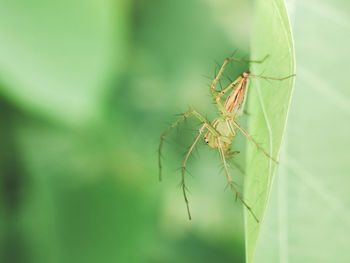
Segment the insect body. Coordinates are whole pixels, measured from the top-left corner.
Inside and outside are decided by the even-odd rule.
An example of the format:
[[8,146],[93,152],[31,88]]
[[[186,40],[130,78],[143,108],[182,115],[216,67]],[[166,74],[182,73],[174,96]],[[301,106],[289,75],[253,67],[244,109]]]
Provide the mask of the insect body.
[[[251,71],[247,70],[239,77],[234,81],[225,89],[220,92],[215,98],[216,102],[230,89],[233,87],[235,87],[227,98],[224,104],[225,111],[220,112],[225,117],[217,118],[212,122],[212,126],[222,135],[226,138],[227,142],[222,142],[224,152],[230,151],[230,145],[232,144],[233,138],[236,135],[235,130],[235,125],[231,121],[235,121],[242,115],[246,99],[249,80],[248,77]],[[212,148],[218,148],[218,144],[215,136],[208,132],[204,137],[204,141]]]
[[[159,147],[159,155],[158,159],[159,165],[159,178],[161,181],[161,151],[163,142],[166,135],[175,127],[191,115],[202,121],[202,125],[198,131],[198,134],[188,151],[182,165],[182,176],[181,185],[188,212],[189,219],[191,219],[189,204],[186,193],[185,178],[185,169],[187,161],[199,139],[203,134],[206,129],[207,132],[204,137],[204,140],[208,146],[217,150],[222,161],[227,181],[236,194],[236,196],[248,210],[257,222],[260,222],[250,207],[246,203],[243,198],[237,190],[229,174],[226,160],[232,157],[239,152],[230,152],[231,145],[237,130],[243,133],[250,141],[254,143],[259,150],[276,163],[278,162],[266,152],[252,137],[246,130],[237,123],[238,118],[242,115],[247,95],[247,91],[250,78],[259,78],[277,80],[284,80],[296,76],[294,74],[281,78],[269,77],[257,75],[252,75],[249,70],[245,72],[221,91],[217,92],[215,89],[216,84],[219,80],[227,64],[231,61],[240,61],[260,63],[263,61],[255,61],[229,57],[225,60],[218,73],[210,85],[210,91],[221,116],[210,123],[206,118],[196,111],[192,109],[183,114],[181,118],[170,126],[161,136]],[[220,98],[232,89],[231,94],[226,99],[223,104]]]

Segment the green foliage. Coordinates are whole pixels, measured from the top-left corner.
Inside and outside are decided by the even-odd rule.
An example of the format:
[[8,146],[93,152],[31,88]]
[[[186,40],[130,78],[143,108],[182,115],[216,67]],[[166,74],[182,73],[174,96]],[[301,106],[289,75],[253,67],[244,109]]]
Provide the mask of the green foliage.
[[[200,158],[191,158],[189,169],[194,178],[188,177],[194,220],[189,223],[181,193],[177,187],[180,177],[178,172],[172,172],[182,163],[182,153],[191,142],[194,134],[183,124],[165,146],[165,169],[163,184],[158,183],[156,150],[162,130],[175,118],[175,114],[185,111],[189,105],[205,114],[215,115],[215,108],[211,104],[208,81],[204,76],[213,77],[217,59],[220,64],[227,55],[238,49],[236,56],[247,55],[249,36],[247,32],[250,10],[248,1],[225,1],[218,3],[195,1],[91,1],[72,1],[50,2],[38,0],[24,3],[20,1],[5,1],[1,2],[0,31],[3,37],[0,44],[1,92],[2,115],[0,145],[1,164],[0,196],[1,216],[0,261],[7,262],[128,262],[227,262],[244,259],[243,223],[240,203],[235,203],[233,193],[225,190],[225,176],[219,173],[220,161],[217,155],[202,145]],[[227,74],[232,78],[243,72],[242,65],[231,65]],[[198,128],[195,121],[189,120],[192,129]]]
[[[294,51],[292,37],[288,18],[283,1],[272,0],[268,1],[256,1],[255,20],[252,39],[251,50],[251,57],[258,60],[268,54],[269,58],[264,63],[252,65],[251,70],[253,74],[277,77],[283,77],[295,73]],[[285,129],[287,116],[294,82],[294,78],[281,81],[258,79],[253,79],[250,87],[248,111],[252,116],[248,120],[248,129],[257,141],[275,158],[279,157],[280,148]],[[247,167],[247,174],[245,180],[245,198],[255,212],[257,217],[261,219],[259,224],[247,212],[245,217],[246,247],[247,262],[252,263],[261,226],[264,222],[264,215],[267,208],[276,167],[275,163],[271,160],[267,159],[254,145],[250,144],[248,148]]]
[[43,0],[31,1],[0,1],[0,32],[2,40],[0,44],[0,69],[2,73],[2,93],[11,101],[25,110],[45,117],[53,121],[76,126],[101,118],[101,104],[107,86],[105,82],[110,81],[110,74],[115,70],[121,73],[121,63],[124,62],[127,24],[126,16],[127,12],[125,1],[115,1],[105,0],[101,1],[85,0],[72,1],[68,0],[47,2]]
[[271,201],[266,213],[265,221],[258,244],[255,262],[260,263],[283,262],[349,262],[350,227],[349,162],[350,129],[349,120],[350,112],[349,101],[350,97],[348,72],[350,55],[348,50],[350,45],[348,34],[350,22],[349,17],[349,1],[322,1],[290,1],[291,18],[295,40],[297,63],[297,73],[295,89],[291,106],[281,160],[271,194]]
[[[132,1],[122,0],[32,1],[6,0],[0,3],[0,231],[0,261],[13,263],[106,262],[167,262],[171,263],[244,262],[244,225],[241,202],[234,202],[233,191],[225,190],[226,183],[218,153],[199,142],[198,151],[188,161],[187,183],[193,220],[188,222],[185,204],[179,187],[181,173],[177,170],[184,158],[183,153],[195,138],[199,124],[191,118],[170,135],[164,146],[164,181],[160,184],[157,177],[157,147],[161,132],[176,118],[175,114],[194,108],[211,120],[217,116],[209,91],[209,84],[214,75],[215,67],[235,51],[237,57],[260,59],[269,53],[269,58],[261,65],[251,65],[251,73],[279,77],[294,73],[293,45],[283,1],[258,1],[253,15],[252,1],[240,0],[207,1],[197,0]],[[275,166],[239,133],[231,149],[241,153],[231,161],[230,173],[241,192],[246,178],[245,199],[262,221],[258,228],[247,212],[245,219],[247,258],[250,263],[256,250],[255,262],[330,262],[336,260],[346,263],[349,224],[348,165],[349,126],[348,79],[343,74],[349,70],[347,53],[348,5],[337,0],[331,7],[323,0],[316,3],[301,2],[292,7],[298,59],[295,99],[292,104],[286,138],[277,173],[276,183],[272,184]],[[280,81],[252,80],[249,91],[247,115],[238,120],[265,149],[278,156],[285,126],[293,80]],[[224,85],[248,68],[245,63],[231,63],[225,72]]]

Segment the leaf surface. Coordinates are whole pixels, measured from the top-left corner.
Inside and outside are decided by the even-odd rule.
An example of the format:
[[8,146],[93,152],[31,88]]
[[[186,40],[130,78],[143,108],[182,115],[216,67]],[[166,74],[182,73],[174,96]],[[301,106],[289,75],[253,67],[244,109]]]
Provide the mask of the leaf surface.
[[350,102],[349,79],[344,73],[349,72],[349,53],[350,39],[345,32],[349,32],[350,24],[349,14],[350,6],[347,1],[290,1],[290,7],[298,65],[296,83],[281,158],[271,196],[271,201],[266,213],[266,218],[257,247],[255,262],[261,263],[274,262],[288,263],[305,262],[316,263],[334,262],[349,262],[348,248],[350,243],[350,209],[349,180],[350,169],[349,163],[350,127],[348,122],[350,115]]
[[[256,3],[255,20],[252,38],[251,55],[251,59],[261,59],[267,55],[270,55],[262,64],[251,64],[251,70],[252,74],[280,78],[293,74],[295,66],[293,42],[288,17],[283,0],[270,0],[266,1],[258,0]],[[282,81],[261,79],[252,79],[250,87],[248,110],[250,117],[248,120],[248,130],[252,136],[265,150],[276,159],[278,159],[282,140],[284,134],[294,81],[294,77]],[[254,257],[256,247],[261,227],[264,222],[264,215],[268,204],[273,180],[277,165],[265,156],[253,143],[249,143],[248,148],[247,169],[247,176],[245,182],[245,197],[246,201],[252,208],[254,212],[260,220],[259,225],[249,213],[245,213],[246,239],[246,256],[247,262],[252,262]]]

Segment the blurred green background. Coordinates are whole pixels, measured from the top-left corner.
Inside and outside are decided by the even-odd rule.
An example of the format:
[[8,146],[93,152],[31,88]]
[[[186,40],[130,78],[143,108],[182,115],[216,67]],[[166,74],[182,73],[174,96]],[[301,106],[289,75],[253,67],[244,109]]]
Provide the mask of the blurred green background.
[[[209,88],[210,79],[225,57],[235,52],[236,56],[249,58],[249,36],[252,14],[252,1],[107,1],[49,1],[37,0],[29,1],[9,0],[0,2],[1,144],[1,262],[244,262],[244,233],[241,206],[225,188],[226,183],[217,154],[201,144],[195,157],[190,159],[188,169],[194,178],[188,176],[193,222],[188,221],[184,201],[179,187],[180,177],[179,170],[185,151],[195,135],[198,122],[191,120],[170,136],[164,146],[164,181],[158,183],[157,151],[160,135],[169,123],[177,119],[176,114],[186,111],[190,105],[210,117],[215,116],[215,108],[211,103]],[[229,67],[227,76],[234,78],[248,65],[239,64]]]
[[[193,220],[188,222],[185,206],[180,188],[180,167],[185,151],[195,136],[198,121],[189,121],[171,134],[164,146],[164,181],[158,183],[157,150],[160,134],[181,113],[192,107],[212,119],[215,115],[208,88],[216,69],[226,56],[249,57],[250,35],[253,17],[253,1],[241,0],[177,0],[118,0],[32,1],[4,0],[0,2],[0,224],[0,262],[156,262],[244,262],[244,229],[241,206],[225,188],[226,183],[217,154],[200,142],[198,151],[189,162],[188,188]],[[259,262],[323,262],[319,252],[332,243],[316,244],[323,232],[337,246],[327,260],[340,251],[340,262],[346,262],[346,245],[349,240],[342,233],[349,229],[348,212],[349,197],[347,188],[349,171],[347,150],[349,125],[347,121],[349,111],[348,102],[341,94],[348,94],[348,81],[342,79],[340,68],[348,69],[347,41],[337,41],[336,56],[329,52],[333,39],[345,39],[349,26],[348,3],[336,0],[331,10],[326,0],[318,4],[289,1],[296,42],[297,63],[304,65],[296,82],[296,98],[291,113],[293,125],[288,124],[286,147],[282,156],[294,156],[291,162],[293,171],[315,171],[318,179],[327,178],[333,193],[340,193],[338,199],[331,193],[321,196],[319,204],[343,202],[334,208],[345,221],[337,226],[334,237],[331,230],[338,219],[329,213],[331,219],[324,223],[304,222],[300,217],[308,210],[308,218],[322,217],[323,209],[310,210],[309,202],[314,192],[297,187],[308,183],[298,182],[293,189],[273,192],[271,208],[258,250]],[[338,93],[325,102],[328,110],[337,104],[342,109],[337,126],[342,133],[331,141],[326,141],[327,130],[315,138],[313,131],[330,128],[321,116],[327,116],[315,98],[315,93],[326,99],[330,93],[319,76],[325,76],[334,68],[330,82],[340,79],[342,85],[337,85]],[[231,171],[238,186],[242,191],[245,141],[242,137],[233,146],[242,153],[232,164]],[[248,66],[239,62],[228,67],[227,76],[234,78]],[[290,219],[281,225],[273,220],[285,216]],[[273,209],[281,208],[280,196],[284,197],[282,215]],[[328,187],[311,184],[319,193]],[[291,241],[286,252],[286,231]],[[302,157],[304,169],[295,160]],[[317,21],[323,21],[324,35]],[[332,185],[329,176],[338,175]],[[316,78],[308,78],[311,68]],[[303,91],[304,87],[309,92],[306,100]],[[279,181],[274,187],[286,186]],[[280,174],[288,174],[282,166]],[[336,189],[340,183],[343,187],[340,192]],[[287,223],[294,228],[286,230]],[[289,194],[294,198],[284,199]]]

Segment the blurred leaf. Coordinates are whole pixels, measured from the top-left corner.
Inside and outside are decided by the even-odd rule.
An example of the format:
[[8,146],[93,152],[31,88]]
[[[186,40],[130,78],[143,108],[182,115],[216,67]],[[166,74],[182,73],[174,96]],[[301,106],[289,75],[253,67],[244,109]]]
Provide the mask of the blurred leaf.
[[122,57],[125,41],[125,18],[126,14],[125,1],[113,1],[109,0],[99,1],[94,0],[74,1],[67,0],[59,1],[48,1],[38,0],[32,1],[6,0],[0,2],[0,77],[4,85],[0,91],[17,106],[55,120],[74,125],[78,125],[98,116],[100,109],[99,103],[104,95],[105,85],[112,72],[122,61]]
[[[255,25],[252,37],[251,58],[256,59],[260,59],[269,54],[268,59],[261,64],[252,64],[251,67],[252,74],[276,77],[284,77],[294,73],[294,51],[292,38],[287,14],[282,0],[258,0],[256,4]],[[274,157],[278,159],[282,138],[285,130],[286,120],[294,82],[294,77],[283,81],[259,79],[252,79],[249,96],[248,112],[252,115],[248,120],[248,130],[255,140],[268,152]],[[267,207],[276,166],[273,161],[269,159],[250,142],[248,148],[247,171],[247,175],[245,183],[245,199],[260,220],[259,225],[249,213],[245,213],[246,237],[246,248],[247,262],[252,262],[254,255],[262,221]]]
[[[158,212],[157,193],[154,189],[155,182],[146,179],[153,175],[147,164],[147,160],[139,159],[134,167],[130,167],[131,160],[137,153],[127,151],[123,152],[123,160],[118,153],[117,142],[114,138],[115,131],[106,129],[86,132],[74,132],[57,125],[48,125],[44,122],[19,118],[15,120],[16,126],[16,141],[20,145],[19,150],[25,169],[25,182],[21,189],[21,206],[16,219],[23,242],[23,249],[21,253],[27,262],[110,262],[112,259],[116,261],[127,258],[129,262],[141,262],[155,245],[157,234],[157,216]],[[134,253],[134,246],[138,247],[138,253]]]
[[271,197],[271,202],[266,215],[266,224],[262,226],[261,239],[257,248],[256,262],[264,263],[279,262],[307,262],[311,263],[342,262],[349,262],[350,226],[349,163],[350,127],[349,123],[350,111],[350,103],[349,78],[343,74],[350,71],[349,61],[350,57],[349,53],[350,39],[344,32],[349,32],[350,24],[349,14],[350,6],[348,1],[322,1],[291,1],[291,17],[295,22],[293,27],[295,34],[298,65],[295,91],[288,121],[285,144],[278,173]]

